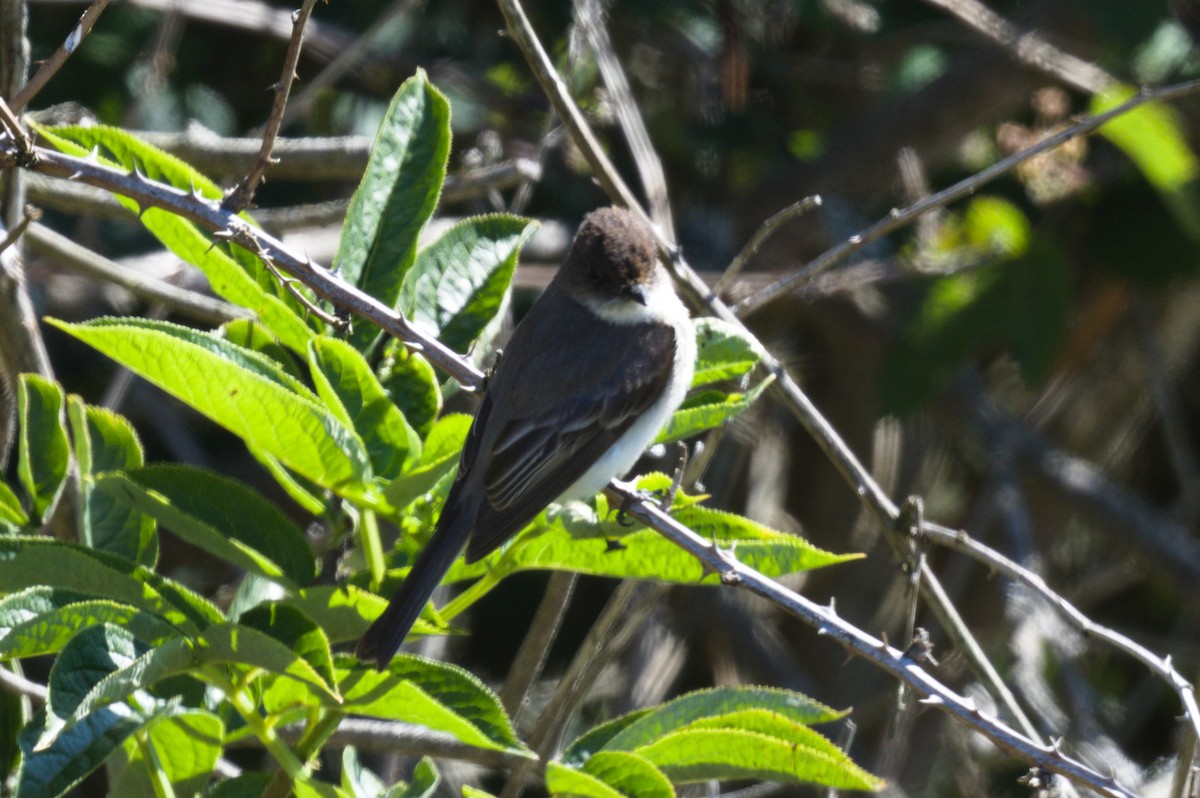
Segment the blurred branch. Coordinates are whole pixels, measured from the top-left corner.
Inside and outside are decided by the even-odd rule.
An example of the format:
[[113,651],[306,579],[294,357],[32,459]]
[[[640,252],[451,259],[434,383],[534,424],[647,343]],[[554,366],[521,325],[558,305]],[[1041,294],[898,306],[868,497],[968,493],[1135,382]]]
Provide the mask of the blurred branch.
[[43,62],[35,74],[12,99],[11,106],[17,112],[21,111],[37,94],[48,81],[65,63],[91,31],[92,27],[108,5],[109,0],[95,0],[84,12],[76,26],[50,58]]
[[584,33],[594,53],[601,75],[608,90],[647,197],[651,219],[659,225],[668,239],[674,241],[674,226],[665,174],[634,98],[623,68],[614,50],[606,27],[603,23],[604,5],[598,0],[574,0],[576,22]]
[[1158,88],[1146,88],[1123,103],[1105,112],[1088,117],[1070,126],[1026,149],[1013,154],[947,188],[902,208],[895,208],[884,218],[826,251],[802,267],[779,278],[771,285],[737,303],[733,308],[737,316],[744,317],[808,279],[843,261],[877,240],[908,225],[925,213],[968,196],[1036,155],[1059,146],[1070,139],[1093,132],[1108,122],[1150,101],[1169,101],[1200,92],[1200,79]]
[[545,592],[516,656],[510,666],[508,675],[499,694],[500,701],[516,725],[520,723],[520,718],[530,690],[542,673],[550,648],[557,636],[573,595],[578,575],[568,571],[553,571],[550,576]]
[[248,311],[224,301],[182,288],[136,271],[106,258],[41,224],[35,224],[29,229],[28,238],[31,251],[56,260],[59,264],[92,278],[117,285],[146,301],[157,303],[195,320],[216,325],[238,318],[246,318],[251,315]]
[[226,209],[240,211],[250,206],[259,184],[264,180],[267,169],[273,163],[272,152],[282,121],[292,84],[296,77],[296,70],[304,40],[304,33],[316,0],[304,0],[300,10],[293,15],[293,28],[285,55],[280,79],[274,86],[274,97],[271,110],[262,136],[261,147],[252,167],[244,179],[225,197],[223,204]]
[[1023,31],[978,0],[924,0],[929,4],[947,11],[970,27],[1010,52],[1021,62],[1040,70],[1076,89],[1091,94],[1096,94],[1116,84],[1117,80],[1100,67],[1064,51],[1047,41],[1035,31]]

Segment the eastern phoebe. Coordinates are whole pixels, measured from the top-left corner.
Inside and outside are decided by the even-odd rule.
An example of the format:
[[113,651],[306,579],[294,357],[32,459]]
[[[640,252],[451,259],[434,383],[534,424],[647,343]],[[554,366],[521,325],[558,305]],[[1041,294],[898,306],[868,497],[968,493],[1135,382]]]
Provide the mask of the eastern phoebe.
[[635,214],[615,207],[592,212],[582,222],[562,267],[515,331],[489,381],[463,449],[457,473],[434,533],[385,611],[359,640],[356,656],[384,670],[464,544],[468,563],[485,557],[532,520],[552,501],[590,497],[633,466],[683,399],[692,379],[695,354],[694,334],[687,310],[674,292],[669,275],[658,263],[655,239],[647,225]]

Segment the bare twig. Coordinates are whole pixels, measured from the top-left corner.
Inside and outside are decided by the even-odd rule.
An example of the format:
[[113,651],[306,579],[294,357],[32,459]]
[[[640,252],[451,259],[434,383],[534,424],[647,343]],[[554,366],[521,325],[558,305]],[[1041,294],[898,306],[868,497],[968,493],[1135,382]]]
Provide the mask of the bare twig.
[[272,153],[275,141],[280,128],[291,87],[296,77],[296,70],[304,38],[305,30],[316,0],[305,0],[293,18],[293,30],[284,59],[280,80],[274,86],[274,101],[262,137],[261,148],[249,173],[224,199],[223,204],[226,209],[240,211],[250,206],[258,186],[263,180],[267,170],[272,163]]
[[1059,49],[1035,31],[1023,31],[978,0],[924,0],[929,4],[945,10],[975,30],[1010,52],[1021,62],[1040,70],[1079,90],[1090,93],[1098,93],[1116,84],[1117,80],[1098,66]]
[[1070,139],[1093,132],[1106,123],[1148,102],[1172,100],[1200,92],[1200,81],[1189,81],[1159,88],[1143,90],[1123,103],[1105,112],[1088,117],[1070,126],[1026,149],[1013,154],[949,187],[902,208],[895,208],[884,218],[825,252],[802,267],[781,277],[767,287],[737,303],[733,308],[737,316],[744,317],[776,298],[803,281],[843,261],[877,240],[911,223],[923,214],[968,196],[1036,155],[1059,146]]
[[41,224],[35,224],[29,229],[28,238],[31,251],[53,258],[59,263],[90,277],[120,286],[142,299],[162,305],[197,321],[218,325],[234,319],[250,317],[249,312],[227,302],[176,286],[130,269],[104,257]]
[[674,227],[668,190],[663,166],[656,153],[621,64],[615,53],[603,19],[603,6],[600,0],[574,0],[575,17],[595,54],[600,73],[609,91],[617,117],[628,143],[648,201],[650,217],[658,224],[669,240],[674,240]]
[[14,244],[26,230],[32,222],[36,221],[41,218],[41,211],[33,206],[26,205],[23,211],[23,215],[19,223],[11,228],[0,242],[0,252],[2,252]]
[[42,64],[34,75],[11,100],[11,107],[19,113],[36,95],[49,80],[65,63],[91,31],[92,27],[108,5],[109,0],[95,0],[85,11],[62,45]]
[[32,681],[4,667],[0,667],[0,689],[13,694],[26,696],[40,703],[45,703],[48,696],[48,687]]
[[[530,736],[529,745],[539,756],[540,761],[547,761],[557,747],[567,722],[611,658],[624,647],[643,622],[664,590],[665,586],[630,580],[621,583],[588,633],[559,682],[552,697],[540,714],[538,724]],[[514,767],[499,798],[519,798],[539,761],[526,760]]]
[[15,156],[19,164],[26,165],[28,161],[34,157],[32,139],[21,124],[16,114],[0,96],[0,123],[7,134],[13,138],[16,145]]
[[545,593],[519,649],[509,669],[509,674],[499,694],[500,700],[515,724],[519,724],[522,711],[530,689],[540,676],[550,649],[560,629],[577,582],[577,576],[574,572],[556,571],[551,574]]
[[283,114],[282,120],[284,124],[290,123],[307,110],[320,92],[332,86],[342,77],[359,66],[370,54],[380,32],[387,30],[395,20],[411,12],[422,0],[396,0],[389,7],[378,14],[370,26],[351,43],[340,49],[336,56],[298,93]]
[[793,203],[764,221],[730,263],[712,290],[714,294],[721,296],[754,256],[765,241],[773,235],[785,222],[803,215],[823,204],[820,196],[812,195]]
[[655,504],[641,500],[632,485],[615,481],[605,491],[614,505],[621,504],[627,514],[657,530],[701,561],[720,577],[722,584],[737,586],[761,596],[816,629],[818,634],[829,637],[855,655],[865,658],[907,684],[920,698],[922,704],[945,712],[986,737],[1001,749],[1022,760],[1063,776],[1105,796],[1131,796],[1135,795],[1117,783],[1068,756],[1056,746],[1039,744],[981,711],[971,699],[958,695],[929,675],[915,658],[867,634],[838,616],[831,607],[822,607],[741,563],[674,519]]
[[591,130],[578,107],[572,100],[565,84],[554,69],[518,0],[499,0],[499,6],[506,20],[508,33],[527,57],[535,76],[559,117],[577,139],[582,138],[586,145],[580,148],[605,192],[626,208],[640,208],[639,204],[629,188],[619,176]]

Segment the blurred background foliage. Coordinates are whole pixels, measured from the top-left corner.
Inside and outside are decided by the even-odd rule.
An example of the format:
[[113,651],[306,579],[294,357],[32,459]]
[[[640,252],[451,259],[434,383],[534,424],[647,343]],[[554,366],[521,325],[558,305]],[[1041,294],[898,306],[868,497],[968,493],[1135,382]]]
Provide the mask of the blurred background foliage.
[[[1200,674],[1200,544],[1200,300],[1196,156],[1200,103],[1149,106],[1087,139],[1074,139],[755,311],[746,320],[798,379],[892,496],[924,495],[928,517],[966,529],[1031,568],[1093,618],[1169,655],[1190,679]],[[737,300],[906,203],[958,180],[1129,94],[1125,86],[1183,81],[1198,73],[1196,1],[1022,0],[989,6],[1021,32],[1034,31],[1061,49],[1033,67],[962,21],[968,2],[878,0],[616,0],[605,4],[607,26],[665,169],[679,241],[692,264],[713,279],[765,219],[808,194],[821,193],[824,205],[771,237],[729,292]],[[493,4],[480,0],[333,0],[315,10],[284,135],[290,138],[371,136],[395,87],[422,66],[454,107],[451,173],[525,159],[542,165],[536,182],[447,199],[441,213],[456,216],[509,207],[544,221],[519,270],[517,313],[545,281],[582,213],[607,202],[552,116]],[[912,795],[1018,795],[1022,767],[937,714],[895,715],[892,681],[754,600],[723,590],[673,590],[597,698],[615,712],[690,686],[756,681],[789,686],[854,712],[853,758]],[[94,119],[148,133],[230,187],[249,165],[193,146],[212,137],[252,137],[265,119],[290,29],[291,4],[255,0],[113,2],[85,43],[33,103],[45,119]],[[1074,754],[1148,793],[1166,779],[1183,730],[1172,691],[1129,659],[1071,634],[1048,608],[960,557],[930,553],[952,597],[1045,736],[1071,740]],[[860,562],[811,574],[802,589],[873,633],[902,634],[904,578],[872,519],[787,411],[768,400],[710,442],[704,485],[719,505],[801,533],[823,548],[868,553]],[[108,391],[140,428],[152,457],[208,464],[272,489],[230,437],[50,331],[46,339],[63,383],[92,400]],[[316,164],[300,175],[271,176],[258,196],[259,218],[328,264],[340,219],[283,212],[348,198],[357,178]],[[572,3],[529,4],[533,22],[626,177],[637,175],[592,53],[574,30]],[[545,579],[522,574],[474,611],[471,636],[438,643],[481,676],[502,678]],[[49,226],[128,265],[196,285],[130,221],[30,188]],[[113,313],[164,313],[111,286],[99,287],[33,248],[28,276],[39,313],[70,319]],[[32,58],[47,58],[76,22],[82,3],[36,0],[29,4]],[[554,657],[568,657],[612,584],[586,579]],[[933,618],[917,613],[937,644],[939,679],[987,700]],[[229,580],[194,552],[166,551],[164,570],[210,592]],[[327,85],[308,88],[349,57],[355,62]]]

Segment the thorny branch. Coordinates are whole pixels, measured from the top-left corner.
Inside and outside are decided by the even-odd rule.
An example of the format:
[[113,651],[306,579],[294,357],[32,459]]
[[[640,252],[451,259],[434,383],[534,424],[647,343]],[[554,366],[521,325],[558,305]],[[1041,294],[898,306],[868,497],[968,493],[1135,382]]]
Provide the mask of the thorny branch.
[[273,88],[275,94],[271,110],[262,137],[261,147],[251,169],[241,183],[226,196],[223,206],[229,209],[239,211],[249,207],[260,184],[273,160],[272,154],[274,143],[280,129],[292,84],[296,78],[296,71],[304,38],[304,33],[316,0],[306,0],[293,18],[293,32],[288,44],[280,79]]
[[[22,152],[19,126],[8,123],[11,138],[0,142],[0,166],[24,165],[41,173],[97,186],[129,196],[140,203],[170,210],[232,240],[298,278],[335,305],[371,321],[430,358],[440,368],[467,386],[476,386],[483,375],[451,351],[413,327],[403,317],[305,259],[288,252],[276,239],[245,224],[214,202],[96,162],[36,148]],[[659,512],[629,504],[633,515],[645,509],[645,522],[670,535],[721,572],[726,582],[741,584],[792,612],[908,683],[912,689],[1021,758],[1077,780],[1108,795],[1130,794],[1112,781],[1066,757],[1053,746],[1040,746],[984,714],[931,677],[910,659],[767,578],[728,559]],[[1169,664],[1137,645],[1093,623],[1050,590],[1040,578],[954,530],[927,523],[922,530],[934,541],[957,549],[1030,586],[1055,603],[1073,623],[1138,658],[1169,678],[1184,699],[1190,720],[1196,724],[1197,714],[1190,686]],[[1143,94],[1105,114],[1090,119],[982,173],[969,187],[955,186],[893,215],[866,232],[876,238],[892,231],[926,211],[960,197],[1019,162],[1074,135],[1081,135],[1150,99],[1169,99],[1197,91],[1200,83],[1187,83]],[[771,360],[766,367],[784,378],[782,388],[837,467],[881,517],[894,518],[897,510],[846,446],[811,405],[778,364]],[[709,307],[727,318],[734,315],[708,295]],[[836,261],[833,249],[826,259],[813,262],[824,268]],[[866,240],[851,240],[855,248],[839,253],[842,258],[864,245]]]

